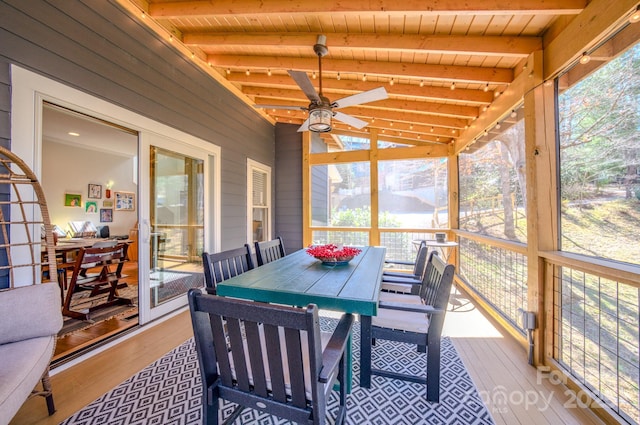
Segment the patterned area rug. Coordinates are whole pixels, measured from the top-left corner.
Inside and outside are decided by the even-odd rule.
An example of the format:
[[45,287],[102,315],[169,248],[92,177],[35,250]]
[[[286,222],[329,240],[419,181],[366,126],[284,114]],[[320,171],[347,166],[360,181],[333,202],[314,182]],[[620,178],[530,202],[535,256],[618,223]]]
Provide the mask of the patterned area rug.
[[[432,424],[489,425],[494,423],[455,349],[449,338],[443,338],[442,349],[441,392],[440,403],[427,403],[425,385],[373,376],[370,390],[358,387],[359,363],[359,323],[354,326],[353,350],[354,358],[354,388],[348,399],[347,424]],[[61,423],[65,425],[116,424],[120,425],[173,424],[202,424],[201,399],[201,387],[194,342],[192,338]],[[382,361],[393,361],[386,365],[400,370],[425,371],[427,354],[417,353],[414,346],[378,340],[373,351],[373,365],[380,365]],[[273,424],[289,424],[290,422],[245,407],[237,423],[266,425]],[[332,423],[338,404],[336,392],[329,401],[329,416]],[[337,321],[333,319],[322,318],[322,330],[331,330]],[[235,405],[225,402],[222,409],[225,419],[233,410]]]
[[[138,285],[129,283],[127,287],[118,290],[119,296],[132,300],[133,305],[116,305],[93,311],[90,315],[90,320],[85,321],[64,316],[63,326],[61,330],[58,334],[59,337],[88,328],[100,322],[108,319],[112,317],[127,317],[138,313]],[[106,302],[108,294],[101,294],[93,297],[89,297],[90,291],[82,291],[73,295],[71,306],[71,310],[82,311],[90,307],[102,304]]]

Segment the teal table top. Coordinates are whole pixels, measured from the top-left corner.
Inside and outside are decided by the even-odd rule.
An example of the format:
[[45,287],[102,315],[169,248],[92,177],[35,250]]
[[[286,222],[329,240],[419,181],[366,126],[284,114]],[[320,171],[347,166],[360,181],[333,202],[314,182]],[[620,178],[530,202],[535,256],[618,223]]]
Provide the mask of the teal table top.
[[347,265],[335,266],[324,265],[318,260],[308,255],[304,249],[293,253],[273,262],[264,265],[217,284],[217,295],[249,299],[256,301],[302,306],[313,303],[320,308],[370,316],[376,316],[385,254],[385,247],[363,247],[362,252]]

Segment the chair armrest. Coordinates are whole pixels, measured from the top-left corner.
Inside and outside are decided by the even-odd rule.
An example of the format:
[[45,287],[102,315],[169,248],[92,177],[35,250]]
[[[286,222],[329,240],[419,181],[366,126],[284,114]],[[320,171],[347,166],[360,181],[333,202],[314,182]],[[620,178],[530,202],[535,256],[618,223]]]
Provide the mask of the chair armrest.
[[410,261],[396,260],[385,260],[385,264],[395,264],[404,265],[415,266],[415,262]]
[[409,304],[396,302],[384,301],[379,301],[378,307],[381,308],[393,310],[398,310],[402,311],[423,313],[428,314],[435,315],[444,314],[445,310],[435,308],[429,305]]
[[413,285],[420,285],[422,284],[421,280],[418,279],[414,277],[408,276],[406,277],[388,276],[383,275],[382,279],[382,283],[397,283]]
[[346,344],[349,340],[351,330],[354,320],[354,315],[346,313],[348,314],[343,314],[325,349],[322,354],[322,368],[319,375],[319,381],[323,383],[327,383],[340,361],[345,350]]

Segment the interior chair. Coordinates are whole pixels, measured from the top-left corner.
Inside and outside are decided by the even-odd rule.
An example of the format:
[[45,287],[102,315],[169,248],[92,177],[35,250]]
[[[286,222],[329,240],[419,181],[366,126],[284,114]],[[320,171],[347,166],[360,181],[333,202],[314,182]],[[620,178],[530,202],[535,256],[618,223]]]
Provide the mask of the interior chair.
[[[25,401],[33,395],[44,396],[49,415],[55,413],[55,408],[49,374],[49,365],[54,352],[58,333],[62,327],[63,321],[60,306],[61,300],[60,289],[57,282],[57,269],[55,248],[48,210],[43,190],[35,175],[24,162],[9,150],[0,147],[0,184],[3,190],[0,212],[0,360],[0,422],[9,423]],[[41,237],[41,225],[45,229]]]
[[339,405],[335,423],[342,424],[346,418],[347,358],[345,351],[354,319],[352,314],[343,314],[333,334],[320,333],[318,307],[313,304],[300,308],[262,303],[204,294],[199,289],[191,289],[188,294],[189,303],[203,388],[202,395],[204,424],[218,424],[221,398],[239,405],[224,423],[232,423],[246,406],[302,424],[325,424],[327,399],[337,379],[339,386]]
[[274,240],[258,242],[255,242],[255,246],[257,265],[260,266],[281,258],[286,255],[283,243],[282,238],[278,236]]
[[217,253],[210,254],[205,251],[202,255],[204,268],[205,286],[207,293],[216,295],[216,285],[220,282],[243,273],[254,268],[250,245],[246,244],[242,247]]
[[381,289],[386,292],[410,293],[415,295],[419,294],[419,289],[422,283],[422,279],[426,268],[428,249],[423,242],[420,246],[414,262],[390,261],[385,261],[386,264],[392,262],[395,264],[414,265],[412,273],[407,273],[388,271],[383,271]]
[[445,263],[433,250],[429,256],[420,291],[418,296],[406,294],[389,294],[380,298],[377,316],[372,317],[371,326],[371,347],[375,345],[376,339],[380,339],[413,344],[418,346],[419,351],[426,351],[427,359],[426,377],[400,373],[395,371],[371,368],[371,374],[397,379],[426,384],[427,401],[434,402],[439,402],[440,376],[440,352],[441,334],[454,275],[454,265]]
[[[122,270],[127,257],[127,243],[111,243],[97,244],[89,248],[80,248],[66,295],[65,296],[62,310],[64,315],[72,318],[89,321],[91,312],[118,304],[129,305],[133,304],[131,299],[119,297],[118,292],[118,287],[122,274]],[[108,294],[105,300],[98,304],[82,310],[75,310],[71,305],[76,288],[87,289],[91,290],[90,296],[96,296],[104,293]],[[97,269],[97,273],[85,273],[89,269]]]

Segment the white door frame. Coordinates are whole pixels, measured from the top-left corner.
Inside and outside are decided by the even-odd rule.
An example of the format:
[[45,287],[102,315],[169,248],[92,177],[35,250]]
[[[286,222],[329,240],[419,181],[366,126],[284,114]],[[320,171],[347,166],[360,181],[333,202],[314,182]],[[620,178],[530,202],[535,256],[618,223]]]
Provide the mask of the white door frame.
[[[142,147],[147,139],[153,140],[156,134],[178,141],[185,146],[206,151],[210,157],[205,166],[205,248],[219,251],[221,243],[220,237],[221,197],[221,150],[218,146],[88,94],[12,64],[11,73],[12,104],[11,109],[11,150],[19,156],[34,172],[40,179],[42,167],[42,107],[44,101],[52,103],[135,130],[139,133],[138,158],[149,158],[142,155]],[[139,226],[139,288],[144,288],[142,283],[146,279],[146,290],[140,289],[140,324],[144,324],[168,312],[160,309],[152,313],[149,308],[143,308],[144,296],[149,297],[148,284],[149,274],[142,271],[149,270],[149,227]],[[148,161],[139,160],[138,191],[139,201],[138,218],[139,224],[149,220],[149,174],[142,172],[144,162],[148,172]],[[186,305],[186,296],[180,298],[180,305]]]

